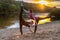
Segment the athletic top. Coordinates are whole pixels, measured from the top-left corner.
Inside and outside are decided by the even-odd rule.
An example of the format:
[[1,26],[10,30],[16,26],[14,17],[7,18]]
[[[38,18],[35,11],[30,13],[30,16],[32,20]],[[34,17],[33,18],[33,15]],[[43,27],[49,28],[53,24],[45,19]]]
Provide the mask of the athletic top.
[[29,15],[30,19],[36,20],[40,17],[36,17],[31,10],[30,11]]

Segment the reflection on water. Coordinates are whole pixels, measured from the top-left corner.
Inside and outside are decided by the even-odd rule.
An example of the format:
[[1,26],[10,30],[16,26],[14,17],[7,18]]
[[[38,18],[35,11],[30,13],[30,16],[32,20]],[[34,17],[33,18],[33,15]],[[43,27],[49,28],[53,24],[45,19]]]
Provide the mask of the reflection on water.
[[51,22],[51,18],[47,18],[45,19],[41,20],[37,23],[39,24],[43,24],[46,23]]
[[0,30],[2,28],[6,28],[11,25],[15,23],[16,19],[18,22],[18,15],[10,14],[5,14],[7,15],[1,14],[0,15]]
[[12,28],[19,28],[19,21],[15,21],[14,24],[10,25],[11,26],[7,26],[6,25],[7,29]]

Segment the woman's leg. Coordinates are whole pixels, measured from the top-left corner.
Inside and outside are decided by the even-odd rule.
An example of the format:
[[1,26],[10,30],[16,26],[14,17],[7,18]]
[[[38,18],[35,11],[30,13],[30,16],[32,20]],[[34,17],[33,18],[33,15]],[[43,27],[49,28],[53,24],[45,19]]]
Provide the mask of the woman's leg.
[[20,28],[21,36],[23,34],[22,29],[22,23],[20,23]]
[[38,24],[36,20],[35,25],[34,33],[36,33],[37,28],[37,24]]
[[34,33],[36,33],[37,29],[38,21],[39,23],[39,17],[37,20],[36,18],[35,27]]
[[30,27],[28,27],[31,33],[32,32],[33,32]]

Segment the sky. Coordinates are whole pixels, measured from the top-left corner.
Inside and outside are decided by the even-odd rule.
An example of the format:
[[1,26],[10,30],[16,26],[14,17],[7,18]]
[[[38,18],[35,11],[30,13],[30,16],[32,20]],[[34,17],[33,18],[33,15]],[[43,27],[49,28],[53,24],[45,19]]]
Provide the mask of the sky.
[[[22,0],[25,1],[33,1],[31,0]],[[18,1],[22,1],[20,0],[15,0]]]
[[[38,1],[36,0],[22,0],[25,1]],[[15,0],[18,1],[22,1],[20,0]]]
[[[36,0],[22,0],[25,2],[33,3],[34,1],[38,1]],[[23,1],[21,0],[15,0],[18,1]]]

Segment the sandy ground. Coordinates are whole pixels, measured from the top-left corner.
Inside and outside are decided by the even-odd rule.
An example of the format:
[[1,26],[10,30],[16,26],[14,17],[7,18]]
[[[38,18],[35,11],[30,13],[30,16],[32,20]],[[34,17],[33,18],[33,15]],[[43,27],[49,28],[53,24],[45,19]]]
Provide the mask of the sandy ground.
[[[23,29],[24,33],[24,35],[21,35],[19,31],[19,28],[11,29],[0,29],[0,40],[60,40],[60,21],[56,21],[42,25],[40,25],[39,24],[38,29],[36,34],[31,33],[28,29],[29,28],[24,27]],[[32,29],[33,31],[34,26]]]

